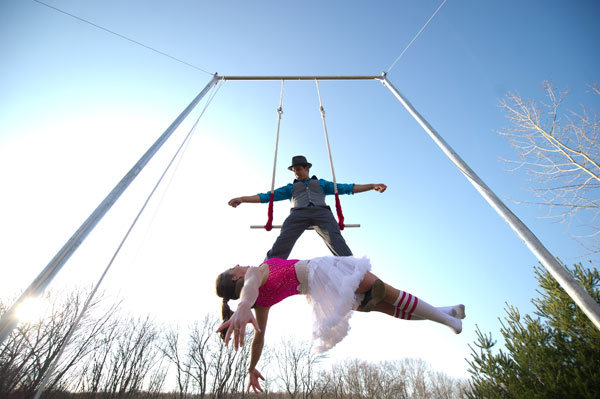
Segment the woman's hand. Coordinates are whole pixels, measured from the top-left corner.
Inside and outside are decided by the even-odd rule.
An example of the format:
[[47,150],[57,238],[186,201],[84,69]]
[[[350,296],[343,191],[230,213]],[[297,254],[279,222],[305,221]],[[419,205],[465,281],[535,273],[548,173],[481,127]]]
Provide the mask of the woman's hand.
[[261,331],[256,320],[250,309],[250,306],[243,302],[241,302],[229,320],[224,322],[218,327],[217,332],[227,329],[224,341],[227,347],[232,334],[234,338],[234,346],[235,350],[244,345],[245,335],[245,328],[248,323],[252,323],[254,327],[257,331]]
[[263,392],[263,390],[260,385],[259,380],[259,378],[263,380],[264,381],[265,379],[259,371],[255,369],[253,369],[249,371],[249,382],[247,388],[247,392],[250,392],[250,388],[252,388],[253,389],[255,393]]

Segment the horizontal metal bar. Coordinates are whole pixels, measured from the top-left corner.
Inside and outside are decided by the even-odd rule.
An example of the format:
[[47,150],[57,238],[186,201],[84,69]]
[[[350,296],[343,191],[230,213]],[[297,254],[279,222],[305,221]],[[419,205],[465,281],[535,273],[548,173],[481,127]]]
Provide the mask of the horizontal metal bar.
[[324,75],[322,76],[317,75],[313,76],[216,76],[220,79],[226,81],[231,81],[235,80],[240,81],[244,80],[247,81],[270,80],[382,80],[384,76],[380,75],[362,75],[340,76],[330,76]]
[[[353,228],[357,228],[362,226],[359,224],[344,224],[344,227]],[[250,228],[253,229],[264,229],[264,225],[251,225]],[[273,225],[272,228],[276,229],[280,229],[281,227],[281,225]],[[308,228],[308,230],[312,230],[314,228],[310,227],[312,228]]]

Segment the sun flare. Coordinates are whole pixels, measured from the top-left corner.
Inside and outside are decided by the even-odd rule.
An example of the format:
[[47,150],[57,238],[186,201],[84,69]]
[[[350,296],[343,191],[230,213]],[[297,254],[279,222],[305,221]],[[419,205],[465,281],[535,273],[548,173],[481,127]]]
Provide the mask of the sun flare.
[[42,319],[45,314],[46,310],[48,306],[47,300],[43,298],[28,298],[18,306],[16,313],[19,321],[27,323],[33,323],[38,321]]

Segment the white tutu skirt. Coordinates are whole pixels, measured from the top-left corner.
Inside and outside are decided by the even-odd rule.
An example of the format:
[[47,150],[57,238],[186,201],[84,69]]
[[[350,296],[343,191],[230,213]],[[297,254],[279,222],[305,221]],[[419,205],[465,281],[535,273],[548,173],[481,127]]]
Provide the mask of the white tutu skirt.
[[368,258],[342,257],[329,256],[311,259],[308,265],[308,285],[307,300],[312,307],[313,327],[313,338],[316,352],[321,353],[330,349],[343,339],[349,331],[349,320],[353,310],[358,304],[358,299],[355,293],[360,283],[371,266]]

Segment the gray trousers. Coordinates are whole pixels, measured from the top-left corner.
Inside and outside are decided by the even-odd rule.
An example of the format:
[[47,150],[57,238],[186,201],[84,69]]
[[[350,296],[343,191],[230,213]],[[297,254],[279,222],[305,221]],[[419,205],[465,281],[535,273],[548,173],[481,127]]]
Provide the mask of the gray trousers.
[[293,209],[282,225],[281,231],[272,248],[267,254],[267,259],[274,258],[280,258],[287,259],[294,245],[303,232],[312,226],[318,234],[319,234],[334,256],[352,256],[352,253],[341,234],[338,224],[329,208],[319,207],[309,207],[305,208]]

